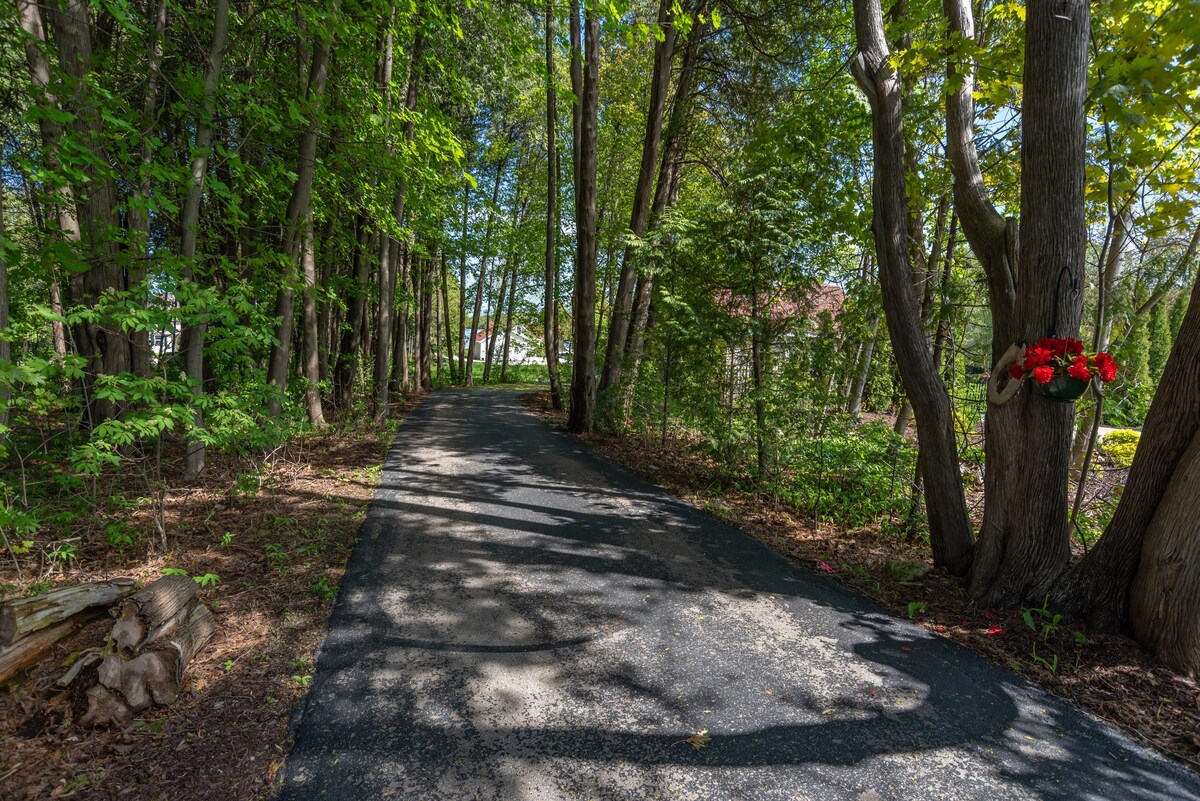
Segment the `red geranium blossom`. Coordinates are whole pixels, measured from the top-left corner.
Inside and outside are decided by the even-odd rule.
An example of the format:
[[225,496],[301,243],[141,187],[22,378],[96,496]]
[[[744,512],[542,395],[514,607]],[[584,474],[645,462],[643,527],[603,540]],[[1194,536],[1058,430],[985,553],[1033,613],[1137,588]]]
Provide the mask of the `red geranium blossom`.
[[1071,365],[1067,370],[1068,375],[1082,381],[1090,381],[1091,377],[1091,373],[1086,356],[1081,354],[1076,356]]
[[1092,360],[1092,366],[1096,369],[1101,381],[1108,383],[1115,379],[1117,372],[1117,364],[1110,354],[1103,352],[1098,352]]
[[1013,379],[1018,380],[1030,377],[1039,384],[1048,384],[1057,376],[1067,375],[1081,381],[1090,381],[1094,375],[1106,383],[1115,380],[1119,368],[1110,354],[1103,352],[1092,355],[1087,353],[1081,340],[1073,338],[1046,337],[1026,347],[1021,361],[1010,366],[1009,371]]

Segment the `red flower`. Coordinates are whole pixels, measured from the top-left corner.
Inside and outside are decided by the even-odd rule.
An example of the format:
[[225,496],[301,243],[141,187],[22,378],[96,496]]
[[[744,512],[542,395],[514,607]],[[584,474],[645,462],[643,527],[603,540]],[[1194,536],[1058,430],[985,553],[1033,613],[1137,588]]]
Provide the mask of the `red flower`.
[[1005,634],[1005,630],[1002,627],[994,626],[988,629],[986,633],[993,636],[1002,636]]
[[1054,358],[1054,354],[1052,350],[1041,343],[1037,343],[1033,346],[1025,350],[1025,358],[1022,366],[1026,372],[1030,372],[1036,367],[1046,365]]
[[1101,380],[1106,383],[1113,381],[1117,374],[1118,366],[1110,354],[1103,352],[1099,352],[1092,360],[1092,366],[1095,367]]
[[1086,356],[1079,354],[1074,360],[1067,370],[1067,374],[1081,381],[1090,381],[1091,377],[1091,373]]
[[1013,379],[1020,380],[1024,377],[1024,371],[1021,365],[1013,363],[1015,364],[1010,365],[1009,371]]
[[1039,366],[1034,368],[1032,372],[1034,380],[1038,383],[1043,384],[1049,383],[1054,378],[1054,371],[1052,367],[1046,366]]
[[1078,339],[1068,339],[1066,342],[1066,353],[1076,356],[1083,354],[1083,342]]

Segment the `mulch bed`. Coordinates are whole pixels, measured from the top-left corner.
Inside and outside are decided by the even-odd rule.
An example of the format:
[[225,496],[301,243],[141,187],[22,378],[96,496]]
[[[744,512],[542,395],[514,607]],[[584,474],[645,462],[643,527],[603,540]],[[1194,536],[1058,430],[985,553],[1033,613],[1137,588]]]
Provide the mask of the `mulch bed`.
[[[993,610],[977,607],[956,579],[932,568],[932,556],[922,540],[907,541],[874,528],[848,531],[826,525],[814,526],[812,517],[736,486],[722,466],[686,440],[668,435],[667,440],[598,433],[578,438],[599,453],[676,494],[781,553],[871,597],[895,614],[908,617],[936,634],[954,640],[1122,729],[1132,738],[1154,748],[1200,774],[1200,686],[1162,665],[1127,636],[1087,634],[1064,619],[1055,622],[1054,610]],[[553,426],[565,427],[566,415],[550,408],[548,391],[523,395],[524,408]]]
[[[78,536],[78,561],[49,575],[32,576],[27,568],[20,583],[11,564],[0,565],[0,584],[72,584],[123,576],[149,583],[167,568],[183,569],[193,576],[217,575],[219,582],[200,591],[216,617],[219,632],[188,667],[185,691],[173,707],[149,709],[126,728],[88,730],[73,725],[85,688],[79,681],[66,692],[53,686],[70,654],[102,643],[112,621],[98,620],[61,644],[22,680],[0,690],[0,801],[55,798],[133,799],[251,799],[268,797],[288,748],[289,724],[313,677],[313,660],[361,521],[378,479],[391,432],[347,425],[336,431],[299,437],[259,460],[213,454],[203,480],[190,483],[168,476],[157,527],[146,505],[118,511],[99,503],[94,519],[75,521],[54,537]],[[122,555],[107,544],[102,522],[119,518],[137,537]],[[135,470],[109,477],[97,498],[139,494]],[[405,416],[415,400],[393,408],[392,420]]]

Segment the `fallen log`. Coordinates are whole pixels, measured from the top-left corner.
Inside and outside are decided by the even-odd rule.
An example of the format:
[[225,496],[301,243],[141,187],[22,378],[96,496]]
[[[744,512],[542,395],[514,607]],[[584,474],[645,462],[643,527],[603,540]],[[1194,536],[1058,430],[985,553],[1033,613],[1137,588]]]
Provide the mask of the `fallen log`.
[[89,709],[81,721],[87,725],[123,724],[133,715],[153,705],[167,705],[174,703],[183,687],[185,668],[216,631],[215,620],[207,607],[196,599],[178,617],[178,621],[165,636],[147,643],[143,652],[129,659],[115,653],[105,657],[98,667],[99,691],[95,687],[88,691]]
[[71,634],[78,628],[102,614],[102,609],[86,609],[67,619],[45,628],[39,630],[19,639],[10,645],[0,646],[0,683],[4,682],[21,671],[35,664],[58,642]]
[[127,654],[138,654],[144,646],[168,633],[180,620],[180,615],[198,594],[197,586],[191,578],[177,574],[161,578],[129,596],[113,609],[113,615],[118,618],[110,634],[118,649]]
[[88,608],[111,605],[128,596],[136,590],[136,583],[131,579],[115,579],[110,581],[82,584],[0,604],[0,645],[8,645],[21,638],[59,623]]

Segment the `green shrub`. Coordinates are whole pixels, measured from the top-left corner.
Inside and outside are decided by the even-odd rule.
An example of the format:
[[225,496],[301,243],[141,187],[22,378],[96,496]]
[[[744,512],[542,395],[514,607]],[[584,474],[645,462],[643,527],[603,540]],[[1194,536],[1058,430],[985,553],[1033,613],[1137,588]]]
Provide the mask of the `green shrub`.
[[1109,433],[1100,442],[1102,452],[1117,464],[1123,467],[1128,467],[1132,464],[1141,435],[1140,431],[1128,429],[1120,429]]

